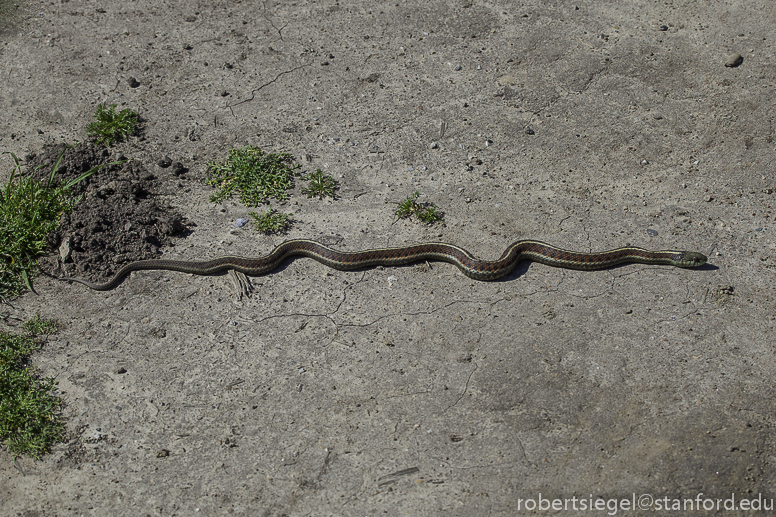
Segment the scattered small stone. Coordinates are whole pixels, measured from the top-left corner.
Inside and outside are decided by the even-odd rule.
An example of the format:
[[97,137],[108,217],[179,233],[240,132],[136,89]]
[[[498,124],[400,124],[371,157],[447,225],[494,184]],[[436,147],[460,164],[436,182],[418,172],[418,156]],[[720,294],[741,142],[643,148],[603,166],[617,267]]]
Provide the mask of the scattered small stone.
[[659,31],[666,31],[668,30],[668,26],[663,24],[660,24],[658,28]]
[[647,165],[649,164],[648,160],[644,159],[642,159],[641,164],[642,165]]
[[158,218],[156,224],[162,234],[170,236],[179,233],[185,229],[181,216],[175,214],[171,214]]
[[526,128],[525,133],[525,134],[529,135],[533,135],[535,134],[534,130],[530,128]]
[[743,63],[743,58],[739,53],[735,53],[728,56],[725,62],[725,67],[737,67]]
[[72,236],[68,235],[66,239],[63,240],[59,248],[60,257],[63,263],[71,260],[72,248]]
[[462,70],[462,68],[459,64],[459,66],[457,66],[453,69],[456,71],[458,71]]
[[189,44],[185,44],[183,47],[184,50],[192,50],[193,48],[193,46]]
[[233,224],[233,226],[240,228],[244,226],[248,221],[247,219],[243,218],[238,218]]
[[165,156],[157,162],[157,165],[161,168],[167,168],[171,166],[173,162],[169,156]]
[[170,455],[170,451],[166,449],[160,449],[156,451],[156,457],[159,458],[167,457]]
[[712,291],[711,296],[712,300],[721,305],[726,303],[732,299],[735,294],[735,290],[733,286],[724,284],[719,284],[716,289]]
[[187,22],[191,23],[196,21],[198,17],[191,15],[184,17],[184,21]]
[[658,231],[651,228],[649,228],[646,230],[647,236],[648,234],[651,238],[652,237],[658,236]]
[[128,85],[132,88],[137,88],[139,85],[140,87],[140,82],[136,80],[137,79],[133,77],[129,77],[127,80]]
[[175,176],[179,176],[185,173],[189,170],[179,162],[177,161],[171,164],[171,171]]
[[439,148],[439,144],[436,142],[431,142],[431,144],[429,146],[430,149],[437,149]]

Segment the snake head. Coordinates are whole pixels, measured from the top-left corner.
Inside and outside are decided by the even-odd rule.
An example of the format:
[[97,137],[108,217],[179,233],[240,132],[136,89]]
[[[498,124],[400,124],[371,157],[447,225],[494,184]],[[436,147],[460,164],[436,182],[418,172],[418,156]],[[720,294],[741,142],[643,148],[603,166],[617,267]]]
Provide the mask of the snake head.
[[707,257],[701,253],[695,252],[684,251],[680,254],[677,265],[680,267],[688,268],[692,268],[699,267],[703,265],[707,262]]

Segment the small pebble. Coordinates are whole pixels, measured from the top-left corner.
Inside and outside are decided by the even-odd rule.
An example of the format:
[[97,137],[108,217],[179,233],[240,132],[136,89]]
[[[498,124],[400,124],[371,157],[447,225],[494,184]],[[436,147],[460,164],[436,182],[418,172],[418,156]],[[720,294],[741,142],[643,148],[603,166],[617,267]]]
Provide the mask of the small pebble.
[[668,26],[663,24],[664,25],[659,25],[658,29],[660,30],[658,31],[666,31],[668,30]]
[[129,77],[127,80],[128,85],[132,88],[136,88],[141,85],[140,84],[134,77]]
[[743,57],[739,54],[735,53],[728,56],[725,62],[725,67],[737,67],[743,63]]
[[248,221],[248,220],[243,218],[239,218],[234,222],[233,226],[240,228],[244,226]]
[[178,176],[182,175],[188,171],[188,169],[181,164],[182,163],[176,161],[171,164],[171,171],[173,175]]

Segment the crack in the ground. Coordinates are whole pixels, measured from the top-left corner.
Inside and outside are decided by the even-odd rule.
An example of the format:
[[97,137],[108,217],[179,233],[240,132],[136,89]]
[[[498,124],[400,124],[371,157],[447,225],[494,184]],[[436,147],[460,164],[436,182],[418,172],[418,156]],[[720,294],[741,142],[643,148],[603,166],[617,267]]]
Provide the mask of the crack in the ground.
[[254,100],[256,92],[274,83],[282,76],[311,65],[313,62],[309,62],[278,73],[273,79],[252,90],[251,93],[251,97],[235,103],[224,106],[230,110],[230,111],[235,118],[237,117],[232,109],[234,107]]

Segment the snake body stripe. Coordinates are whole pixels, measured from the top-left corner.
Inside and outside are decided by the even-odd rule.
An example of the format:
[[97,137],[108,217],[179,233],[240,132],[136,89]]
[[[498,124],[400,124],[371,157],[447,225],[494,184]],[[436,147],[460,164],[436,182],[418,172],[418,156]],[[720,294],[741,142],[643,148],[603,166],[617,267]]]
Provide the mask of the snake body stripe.
[[401,247],[376,249],[354,252],[341,252],[311,240],[290,240],[279,245],[269,255],[257,258],[225,256],[206,261],[188,261],[161,259],[144,260],[131,263],[120,269],[111,280],[102,284],[96,284],[83,279],[66,277],[60,280],[79,282],[94,290],[102,291],[112,289],[131,272],[141,270],[168,270],[200,275],[210,275],[231,269],[249,275],[263,275],[275,270],[287,257],[298,256],[309,257],[329,267],[340,270],[351,270],[374,266],[398,266],[420,261],[442,261],[454,264],[467,276],[475,280],[490,281],[508,275],[521,261],[528,260],[562,268],[584,270],[603,269],[626,263],[658,264],[689,268],[704,265],[708,257],[696,252],[680,251],[652,251],[636,247],[625,247],[597,253],[582,253],[565,250],[543,242],[531,240],[520,240],[509,246],[498,260],[492,261],[478,260],[467,251],[457,246],[444,243],[426,243]]

